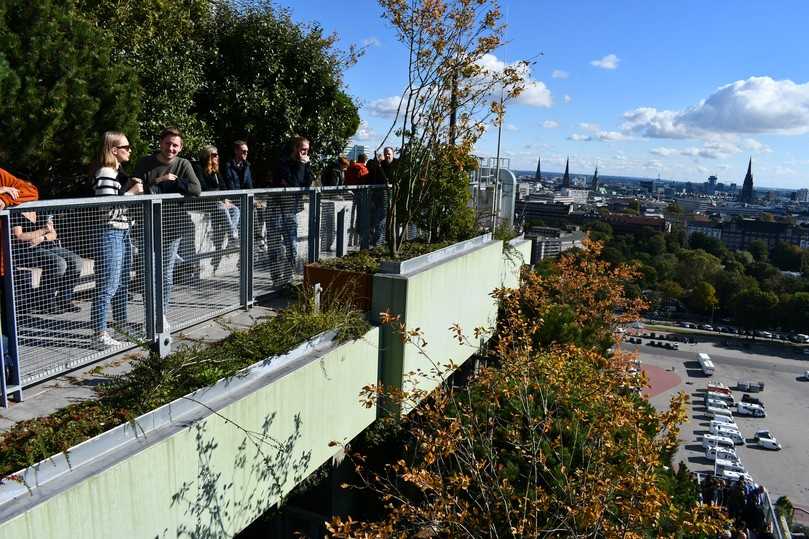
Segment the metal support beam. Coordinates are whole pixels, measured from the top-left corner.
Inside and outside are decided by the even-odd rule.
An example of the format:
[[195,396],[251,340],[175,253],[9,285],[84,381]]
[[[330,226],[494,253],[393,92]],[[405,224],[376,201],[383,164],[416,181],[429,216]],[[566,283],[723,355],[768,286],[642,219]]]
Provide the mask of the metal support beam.
[[0,248],[2,252],[2,268],[3,272],[2,285],[2,313],[0,325],[0,332],[4,338],[0,340],[0,405],[7,408],[9,396],[18,402],[22,401],[22,390],[18,343],[15,299],[14,290],[14,278],[13,261],[11,252],[10,217],[7,212],[0,216]]

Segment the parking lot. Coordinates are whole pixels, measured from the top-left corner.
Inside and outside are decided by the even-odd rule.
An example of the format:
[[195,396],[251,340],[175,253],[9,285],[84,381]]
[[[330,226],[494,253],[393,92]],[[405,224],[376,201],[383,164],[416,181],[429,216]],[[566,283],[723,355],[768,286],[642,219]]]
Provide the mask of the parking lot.
[[[675,383],[667,383],[663,392],[649,398],[652,404],[661,409],[666,407],[672,395],[680,391],[686,392],[690,398],[688,422],[682,426],[680,448],[674,459],[675,468],[683,460],[692,471],[713,470],[713,462],[705,458],[700,436],[708,432],[709,419],[703,405],[703,390],[709,381],[722,383],[733,389],[739,380],[762,381],[765,385],[764,392],[752,394],[765,402],[767,418],[736,417],[735,421],[748,442],[745,446],[736,446],[736,451],[747,472],[768,489],[774,501],[781,495],[787,495],[796,506],[809,510],[809,381],[804,381],[802,374],[809,369],[809,361],[802,361],[792,352],[763,343],[748,344],[746,349],[743,342],[716,340],[694,344],[680,343],[678,351],[648,346],[645,338],[642,345],[624,343],[624,350],[638,350],[642,364],[655,366],[677,376]],[[769,428],[783,446],[782,451],[770,451],[759,448],[752,440],[755,430]],[[710,378],[703,375],[696,358],[697,352],[707,352],[716,366],[716,373]],[[733,394],[737,402],[741,400],[742,392],[733,390]]]

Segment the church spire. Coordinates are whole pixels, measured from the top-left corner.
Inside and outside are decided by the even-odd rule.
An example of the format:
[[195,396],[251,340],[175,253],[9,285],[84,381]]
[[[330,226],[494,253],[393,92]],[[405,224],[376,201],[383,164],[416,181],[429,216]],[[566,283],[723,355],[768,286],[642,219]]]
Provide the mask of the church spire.
[[566,188],[570,188],[571,186],[571,181],[569,173],[569,156],[566,161],[566,166],[562,182],[562,187]]
[[752,163],[752,158],[750,158],[747,171],[746,176],[745,176],[739,201],[743,203],[753,203],[753,186]]
[[541,181],[541,159],[539,156],[535,175],[535,180],[537,181]]
[[591,188],[593,191],[597,190],[599,184],[598,181],[598,168],[596,164],[595,171],[593,177],[591,181]]

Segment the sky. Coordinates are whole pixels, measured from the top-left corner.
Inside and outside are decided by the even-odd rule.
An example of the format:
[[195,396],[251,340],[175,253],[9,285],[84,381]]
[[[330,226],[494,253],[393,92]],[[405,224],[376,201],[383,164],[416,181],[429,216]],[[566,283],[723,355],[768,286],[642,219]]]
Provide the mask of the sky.
[[[751,157],[755,182],[758,187],[809,188],[809,42],[806,37],[809,3],[803,0],[771,2],[703,1],[651,2],[647,0],[550,2],[539,0],[501,0],[507,43],[493,53],[497,61],[508,63],[538,57],[531,70],[527,92],[509,104],[502,132],[501,155],[510,159],[512,169],[533,170],[541,156],[543,171],[561,171],[568,155],[572,173],[591,174],[597,164],[600,175],[640,176],[700,182],[715,174],[721,182],[741,184]],[[390,126],[394,99],[403,93],[406,73],[406,48],[398,42],[375,0],[307,0],[303,2],[276,2],[289,10],[296,22],[316,23],[339,36],[339,46],[356,45],[366,47],[362,58],[343,73],[347,92],[359,103],[362,125],[353,142],[375,148]],[[496,130],[488,130],[475,148],[478,156],[493,157],[496,152]]]

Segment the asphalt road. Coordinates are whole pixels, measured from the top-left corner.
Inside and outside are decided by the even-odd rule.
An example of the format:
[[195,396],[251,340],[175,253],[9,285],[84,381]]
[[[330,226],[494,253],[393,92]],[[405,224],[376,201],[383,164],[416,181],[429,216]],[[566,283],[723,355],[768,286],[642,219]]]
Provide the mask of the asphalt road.
[[[767,417],[758,419],[743,417],[734,418],[742,433],[751,443],[736,447],[737,454],[748,472],[768,489],[774,502],[780,495],[787,495],[795,505],[809,509],[809,381],[804,381],[802,374],[809,369],[809,361],[802,361],[778,349],[769,350],[765,343],[747,350],[743,349],[740,341],[722,345],[720,341],[695,344],[680,344],[680,351],[675,351],[642,345],[624,345],[625,350],[638,350],[641,362],[674,371],[682,380],[677,386],[650,399],[651,403],[659,409],[665,408],[673,394],[684,390],[690,397],[689,418],[680,431],[681,445],[674,459],[675,467],[683,460],[692,471],[713,470],[713,463],[704,457],[700,437],[707,432],[709,418],[705,415],[702,400],[702,391],[709,381],[720,382],[732,388],[740,380],[761,381],[765,383],[764,391],[753,395],[762,399],[766,405]],[[754,431],[768,427],[783,446],[783,450],[776,452],[764,450],[752,443]],[[696,360],[697,351],[709,353],[716,366],[716,373],[710,378],[704,376]],[[737,402],[741,400],[742,392],[733,390]]]

